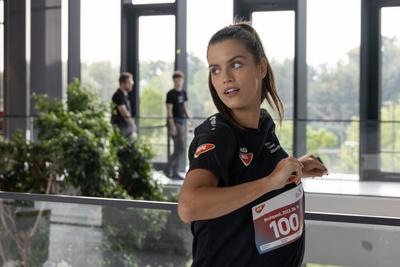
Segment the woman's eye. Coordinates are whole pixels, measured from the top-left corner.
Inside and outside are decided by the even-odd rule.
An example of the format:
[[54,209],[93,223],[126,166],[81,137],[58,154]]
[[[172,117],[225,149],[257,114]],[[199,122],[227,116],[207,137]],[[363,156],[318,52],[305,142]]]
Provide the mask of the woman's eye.
[[237,69],[243,66],[242,65],[240,62],[239,62],[234,62],[233,61],[232,66],[233,69]]
[[216,68],[211,68],[210,72],[212,73],[210,74],[216,75],[220,73],[220,69]]

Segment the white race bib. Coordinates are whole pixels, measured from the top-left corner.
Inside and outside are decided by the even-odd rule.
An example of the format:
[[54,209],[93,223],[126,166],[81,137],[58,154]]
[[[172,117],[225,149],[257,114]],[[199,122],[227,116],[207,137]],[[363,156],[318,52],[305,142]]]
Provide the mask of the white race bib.
[[303,187],[301,183],[299,185],[271,199],[257,205],[252,208],[252,213],[255,232],[255,243],[260,254],[262,254],[286,245],[296,240],[301,237],[303,230],[304,213],[303,194]]

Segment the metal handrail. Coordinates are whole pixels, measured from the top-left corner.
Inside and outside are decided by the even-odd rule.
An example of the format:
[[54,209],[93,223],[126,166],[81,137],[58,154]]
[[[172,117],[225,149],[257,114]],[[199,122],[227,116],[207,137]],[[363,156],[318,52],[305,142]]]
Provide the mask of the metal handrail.
[[[282,121],[288,121],[311,122],[316,122],[339,123],[349,123],[353,122],[362,123],[400,123],[400,120],[371,120],[349,119],[326,119],[306,118],[299,118],[295,119],[285,119]],[[33,119],[39,117],[39,115],[17,115],[19,114],[9,115],[10,114],[6,115],[0,116],[0,118],[4,119],[8,118],[9,119],[19,119],[17,118],[24,119]],[[167,117],[165,116],[150,115],[146,116],[142,116],[136,117],[134,118],[138,120],[143,119],[165,119],[166,121]],[[198,116],[194,116],[190,119],[197,120],[204,120],[208,118],[206,117]],[[273,118],[274,120],[278,120],[278,118]],[[187,118],[183,118],[181,119],[185,119]]]
[[46,194],[28,193],[24,193],[8,192],[0,191],[0,199],[8,199],[17,200],[32,201],[53,202],[60,203],[81,204],[90,205],[113,206],[123,208],[132,208],[155,209],[168,210],[172,211],[176,211],[177,203],[171,202],[148,201],[142,200],[117,199],[113,198],[86,197],[82,196],[56,195]]
[[[29,201],[58,202],[57,203],[83,204],[90,205],[113,206],[121,208],[138,208],[147,209],[168,210],[172,212],[177,212],[177,203],[173,202],[163,202],[139,200],[116,199],[108,198],[89,197],[61,195],[51,195],[31,193],[21,193],[0,191],[0,199],[22,200]],[[318,221],[343,223],[364,224],[386,226],[400,226],[400,217],[392,217],[350,214],[336,213],[313,212],[305,211],[305,219],[309,221]]]

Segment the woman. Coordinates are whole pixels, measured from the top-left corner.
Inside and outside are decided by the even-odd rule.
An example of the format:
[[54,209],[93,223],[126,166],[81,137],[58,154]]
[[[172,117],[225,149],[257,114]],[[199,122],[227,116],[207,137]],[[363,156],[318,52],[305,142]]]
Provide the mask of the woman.
[[256,266],[301,266],[304,252],[304,195],[300,177],[311,176],[323,176],[327,171],[325,166],[313,156],[305,156],[299,159],[289,157],[280,145],[275,133],[275,125],[269,113],[260,106],[265,99],[278,112],[281,122],[283,117],[283,106],[276,90],[273,73],[258,35],[250,25],[242,22],[224,28],[214,34],[209,43],[207,53],[209,68],[209,88],[214,102],[219,112],[197,127],[189,152],[190,164],[179,198],[178,213],[183,222],[192,222],[193,242],[193,266]]

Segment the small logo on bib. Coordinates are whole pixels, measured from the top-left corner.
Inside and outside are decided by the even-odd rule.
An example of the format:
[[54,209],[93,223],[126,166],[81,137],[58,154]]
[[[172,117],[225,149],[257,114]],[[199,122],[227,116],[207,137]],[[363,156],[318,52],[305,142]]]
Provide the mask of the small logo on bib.
[[266,204],[263,204],[259,206],[254,210],[258,213],[259,213],[264,209],[265,205]]
[[249,166],[251,163],[253,159],[253,153],[248,153],[246,148],[240,148],[239,157],[245,166]]
[[201,154],[205,153],[215,148],[215,145],[214,144],[206,143],[207,144],[203,144],[199,146],[196,150],[195,155],[194,153],[194,158],[198,158]]

